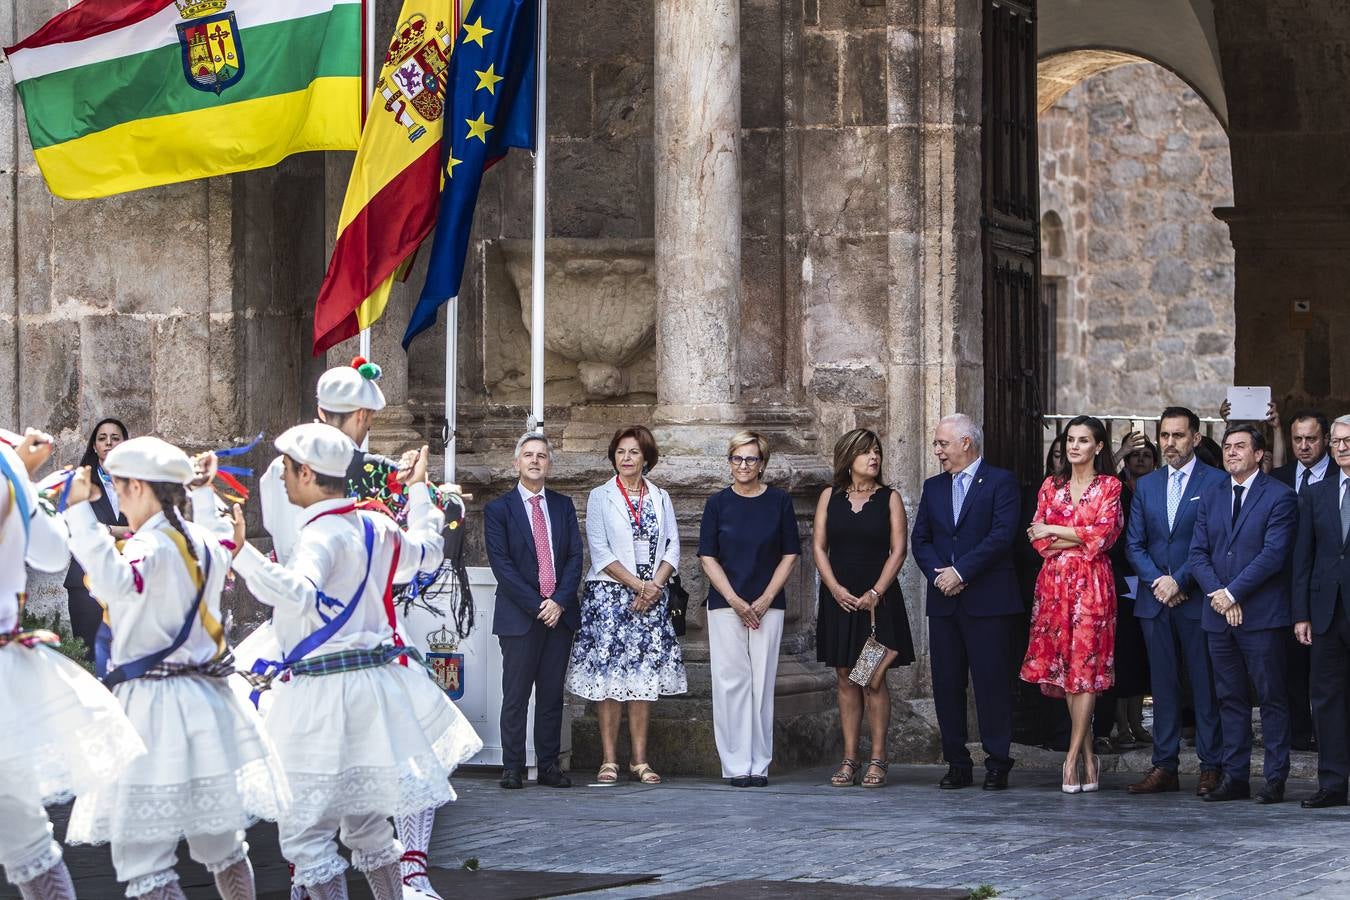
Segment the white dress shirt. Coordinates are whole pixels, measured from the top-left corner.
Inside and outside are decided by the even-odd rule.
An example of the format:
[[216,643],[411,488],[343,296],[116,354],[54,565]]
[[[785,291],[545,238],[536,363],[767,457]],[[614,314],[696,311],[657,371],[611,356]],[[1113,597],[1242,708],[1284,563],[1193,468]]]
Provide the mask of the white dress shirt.
[[1183,476],[1180,480],[1180,486],[1179,493],[1184,497],[1185,491],[1197,463],[1197,459],[1193,454],[1189,461],[1178,470],[1168,465],[1169,473],[1169,479],[1174,478],[1179,471]]

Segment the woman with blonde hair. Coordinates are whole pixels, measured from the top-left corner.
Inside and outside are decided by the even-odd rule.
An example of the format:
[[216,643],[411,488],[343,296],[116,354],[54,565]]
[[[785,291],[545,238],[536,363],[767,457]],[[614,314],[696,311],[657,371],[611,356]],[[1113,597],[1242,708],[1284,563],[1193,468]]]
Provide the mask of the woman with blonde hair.
[[813,534],[813,552],[820,579],[817,625],[817,659],[834,669],[845,752],[842,760],[830,784],[842,788],[859,783],[858,747],[864,710],[868,718],[872,755],[860,780],[865,788],[884,786],[887,768],[886,739],[890,716],[890,696],[884,674],[865,688],[850,680],[850,674],[874,627],[876,640],[897,654],[888,665],[908,665],[916,659],[904,600],[896,577],[907,555],[908,522],[900,496],[881,481],[882,449],[879,437],[869,429],[853,429],[835,442],[833,484],[822,491],[817,505]]
[[801,554],[801,547],[792,501],[786,492],[762,483],[770,452],[766,439],[751,430],[734,435],[727,450],[732,484],[708,499],[702,516],[698,553],[709,584],[707,621],[712,682],[714,731],[724,777],[735,787],[766,786],[773,745],[773,703],[777,661],[786,607],[784,587]]

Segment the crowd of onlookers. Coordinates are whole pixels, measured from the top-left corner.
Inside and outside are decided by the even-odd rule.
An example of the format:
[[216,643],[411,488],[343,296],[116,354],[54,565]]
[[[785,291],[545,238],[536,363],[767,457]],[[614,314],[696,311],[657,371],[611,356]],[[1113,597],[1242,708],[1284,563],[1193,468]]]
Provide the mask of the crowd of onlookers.
[[[1315,534],[1317,498],[1341,520],[1329,447],[1350,471],[1350,421],[1299,413],[1292,422],[1294,461],[1277,466],[1284,442],[1272,407],[1273,452],[1261,426],[1233,423],[1218,442],[1201,433],[1199,417],[1184,408],[1168,408],[1152,436],[1133,430],[1114,448],[1103,423],[1086,415],[1071,420],[1049,448],[1044,482],[1024,493],[1013,475],[984,461],[982,429],[964,414],[942,419],[932,442],[942,473],[926,481],[910,522],[900,495],[882,481],[884,443],[865,428],[847,433],[835,445],[832,482],[818,496],[811,548],[819,575],[817,658],[836,672],[844,755],[830,780],[836,787],[885,785],[890,702],[886,679],[857,677],[861,658],[879,643],[881,669],[915,661],[912,631],[897,575],[911,555],[924,576],[934,697],[948,771],[939,786],[952,789],[973,783],[973,760],[967,748],[967,685],[973,686],[989,791],[1007,787],[1012,739],[1066,749],[1062,790],[1074,794],[1098,789],[1101,753],[1152,744],[1154,767],[1130,793],[1177,790],[1183,731],[1200,759],[1198,794],[1214,801],[1250,796],[1250,686],[1262,711],[1265,758],[1261,802],[1282,801],[1291,745],[1323,751],[1321,790],[1304,805],[1344,803],[1345,714],[1332,714],[1329,692],[1345,706],[1345,612]],[[670,496],[647,476],[660,457],[650,431],[633,425],[617,432],[608,450],[616,475],[590,493],[585,513],[590,570],[581,580],[583,546],[572,501],[544,488],[554,450],[542,435],[523,435],[516,449],[517,486],[486,509],[487,548],[498,582],[497,627],[506,664],[502,721],[506,757],[503,787],[522,784],[525,716],[532,690],[536,700],[535,739],[544,784],[570,784],[557,764],[563,688],[597,703],[603,756],[598,782],[619,779],[619,722],[626,706],[632,743],[629,778],[659,784],[645,741],[652,701],[687,687],[667,597],[681,557]],[[727,451],[729,484],[705,503],[697,551],[706,578],[714,728],[724,778],[739,787],[764,785],[772,757],[773,691],[785,606],[784,587],[803,550],[789,496],[763,480],[772,453],[764,437],[749,430],[733,437]],[[1144,726],[1144,701],[1153,697],[1153,733]],[[1318,673],[1308,700],[1309,663]],[[862,758],[864,723],[872,752]]]

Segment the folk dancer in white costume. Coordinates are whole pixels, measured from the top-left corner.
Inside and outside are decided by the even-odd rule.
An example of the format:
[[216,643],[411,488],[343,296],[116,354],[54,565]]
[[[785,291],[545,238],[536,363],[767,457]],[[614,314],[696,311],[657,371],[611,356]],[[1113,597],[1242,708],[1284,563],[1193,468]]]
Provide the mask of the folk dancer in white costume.
[[346,898],[345,861],[338,854],[333,834],[339,829],[356,868],[365,874],[376,900],[399,900],[404,894],[399,862],[404,851],[387,819],[432,808],[455,798],[448,776],[482,747],[479,737],[421,664],[399,665],[418,655],[414,648],[398,646],[391,596],[392,584],[438,568],[443,555],[443,517],[432,501],[433,488],[426,478],[426,448],[418,456],[409,478],[406,532],[386,515],[359,510],[346,493],[346,475],[353,451],[350,439],[332,426],[314,422],[287,430],[274,443],[284,458],[283,479],[288,499],[303,511],[297,540],[286,565],[272,562],[246,542],[241,509],[234,507],[235,569],[257,599],[275,608],[271,627],[283,658],[253,667],[263,677],[289,671],[289,682],[273,699],[264,720],[284,763],[296,800],[278,824],[282,853],[295,866],[294,881],[306,888],[312,900]]
[[[351,442],[351,457],[346,470],[346,496],[365,501],[376,501],[402,524],[406,524],[407,488],[417,453],[411,450],[398,461],[362,450],[376,414],[387,405],[379,383],[380,367],[358,356],[351,365],[331,368],[322,375],[317,383],[316,400],[320,420],[339,429]],[[258,480],[263,525],[273,540],[273,557],[284,566],[289,560],[298,536],[303,511],[288,499],[283,482],[283,457],[276,457]],[[431,806],[395,818],[396,833],[405,850],[400,869],[407,899],[443,900],[427,879],[427,854],[437,807]],[[269,625],[255,630],[236,650],[237,659],[248,664],[260,657],[275,658],[276,642]],[[440,507],[448,515],[462,517],[462,508],[449,503]],[[293,892],[293,897],[299,900],[301,892]]]
[[25,900],[75,900],[74,888],[43,805],[64,801],[114,779],[137,757],[145,755],[145,747],[114,697],[74,662],[51,649],[57,638],[49,632],[23,632],[19,622],[26,588],[25,561],[39,571],[60,573],[69,562],[64,522],[41,504],[30,478],[52,454],[51,437],[31,430],[23,437],[0,430],[0,735],[0,865]]
[[[128,897],[183,898],[175,868],[178,841],[185,836],[192,858],[207,868],[224,900],[252,900],[256,892],[243,831],[259,818],[276,820],[290,799],[281,764],[255,710],[232,693],[225,678],[234,670],[222,627],[221,595],[231,560],[230,549],[220,543],[234,535],[230,523],[221,518],[209,483],[215,472],[215,457],[207,453],[201,474],[183,451],[153,436],[123,441],[103,462],[134,535],[119,545],[97,520],[89,504],[91,473],[86,466],[71,481],[66,519],[71,530],[71,551],[86,571],[92,595],[105,607],[105,623],[96,648],[96,666],[147,746],[148,754],[100,789],[77,798],[67,837],[73,843],[111,843],[112,863]],[[180,518],[188,484],[192,484],[193,523]]]

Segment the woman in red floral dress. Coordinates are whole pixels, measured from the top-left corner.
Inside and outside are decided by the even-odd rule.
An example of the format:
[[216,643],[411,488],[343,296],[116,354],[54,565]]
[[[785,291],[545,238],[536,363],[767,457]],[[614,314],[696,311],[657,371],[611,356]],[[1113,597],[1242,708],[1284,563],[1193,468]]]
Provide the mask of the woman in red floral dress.
[[[1045,695],[1066,698],[1073,728],[1063,770],[1063,792],[1097,791],[1101,766],[1092,749],[1091,720],[1097,695],[1113,686],[1116,590],[1108,551],[1120,535],[1123,520],[1120,502],[1121,482],[1114,476],[1106,429],[1096,417],[1080,416],[1070,421],[1065,432],[1065,458],[1039,490],[1037,511],[1027,532],[1033,546],[1046,561],[1037,580],[1028,649],[1021,671],[1021,679],[1039,685]],[[1078,777],[1081,760],[1085,778]]]

